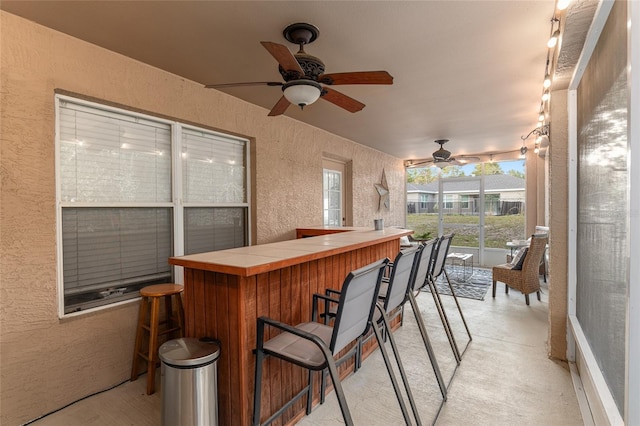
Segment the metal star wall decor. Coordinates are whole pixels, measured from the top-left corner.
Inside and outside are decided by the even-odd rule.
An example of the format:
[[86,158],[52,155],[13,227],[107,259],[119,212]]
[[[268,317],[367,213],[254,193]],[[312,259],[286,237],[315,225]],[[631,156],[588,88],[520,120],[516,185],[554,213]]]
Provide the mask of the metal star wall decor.
[[389,211],[390,204],[389,195],[389,191],[386,176],[383,168],[381,183],[380,184],[376,183],[374,185],[379,195],[379,206],[378,211],[380,211],[383,205]]

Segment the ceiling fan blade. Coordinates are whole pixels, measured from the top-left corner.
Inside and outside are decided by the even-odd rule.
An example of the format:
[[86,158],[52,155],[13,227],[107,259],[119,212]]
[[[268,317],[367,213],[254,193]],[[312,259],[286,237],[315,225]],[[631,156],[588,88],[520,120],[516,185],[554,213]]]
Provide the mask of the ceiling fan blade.
[[425,159],[427,160],[409,160],[405,161],[405,164],[407,168],[416,168],[423,167],[427,165],[433,165],[433,160],[429,159]]
[[284,84],[281,82],[243,82],[239,83],[233,83],[213,84],[205,85],[205,88],[211,88],[216,89],[233,87],[252,86],[266,85],[269,86],[281,86]]
[[393,84],[393,77],[386,71],[365,71],[363,72],[351,72],[327,74],[320,75],[317,80],[322,83],[329,85],[361,84]]
[[323,87],[323,94],[321,98],[334,104],[350,112],[354,113],[362,110],[366,105],[344,94],[329,88]]
[[286,110],[289,107],[290,103],[283,95],[274,106],[269,113],[268,116],[275,116],[282,115]]
[[471,163],[480,162],[481,161],[480,157],[476,156],[469,156],[463,155],[461,156],[457,156],[456,159],[460,164],[467,164]]
[[272,42],[268,42],[262,41],[261,43],[266,50],[273,56],[282,67],[286,71],[291,71],[298,72],[302,77],[304,74],[304,72],[294,56],[286,46]]

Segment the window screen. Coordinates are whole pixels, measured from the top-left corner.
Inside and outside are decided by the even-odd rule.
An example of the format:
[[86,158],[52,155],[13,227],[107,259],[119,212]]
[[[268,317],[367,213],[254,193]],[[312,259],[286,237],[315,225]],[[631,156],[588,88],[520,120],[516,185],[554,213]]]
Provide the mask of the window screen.
[[629,100],[627,74],[626,35],[626,4],[615,2],[577,91],[578,150],[577,173],[577,254],[576,315],[617,405],[620,413],[624,413],[625,389],[625,358],[629,257],[629,189],[628,153],[630,146],[627,136],[628,104]]

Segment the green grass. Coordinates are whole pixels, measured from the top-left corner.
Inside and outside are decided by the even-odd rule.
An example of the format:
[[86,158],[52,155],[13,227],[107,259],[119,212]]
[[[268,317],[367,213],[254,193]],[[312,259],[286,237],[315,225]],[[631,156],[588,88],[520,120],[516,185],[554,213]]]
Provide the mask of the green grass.
[[[524,238],[524,215],[508,215],[504,216],[485,216],[485,248],[504,248],[507,241]],[[444,233],[455,232],[453,243],[455,246],[474,247],[479,247],[479,217],[471,215],[444,215],[443,220]],[[438,214],[407,214],[407,228],[414,230],[414,238],[428,239],[436,237],[438,233]]]

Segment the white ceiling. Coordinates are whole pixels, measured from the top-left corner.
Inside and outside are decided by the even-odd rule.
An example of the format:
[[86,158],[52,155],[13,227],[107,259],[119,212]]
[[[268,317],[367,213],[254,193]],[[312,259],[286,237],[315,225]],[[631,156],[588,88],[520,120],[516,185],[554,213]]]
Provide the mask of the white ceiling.
[[[282,80],[275,59],[260,45],[260,41],[270,41],[286,45],[296,52],[298,47],[284,40],[282,30],[293,22],[308,22],[320,28],[320,36],[304,50],[324,61],[327,73],[355,71],[386,70],[395,78],[392,86],[333,86],[338,90],[367,104],[363,110],[353,114],[321,100],[301,111],[290,105],[286,115],[403,159],[429,157],[438,147],[432,140],[444,138],[452,141],[445,146],[456,155],[518,150],[522,143],[520,138],[535,127],[540,104],[551,18],[554,12],[554,0],[516,1],[105,1],[3,1],[0,8],[202,84]],[[227,93],[265,108],[265,116],[282,94],[279,87],[254,86],[223,89]],[[575,1],[581,4],[595,2]]]

